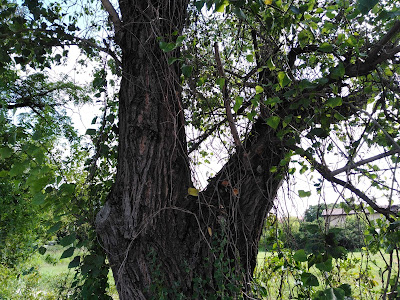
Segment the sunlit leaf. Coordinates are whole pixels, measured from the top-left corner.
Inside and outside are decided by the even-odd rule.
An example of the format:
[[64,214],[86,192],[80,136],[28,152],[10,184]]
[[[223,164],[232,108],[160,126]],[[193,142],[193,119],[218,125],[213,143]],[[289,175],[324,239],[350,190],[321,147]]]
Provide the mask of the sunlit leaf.
[[333,50],[333,46],[331,44],[327,43],[323,43],[319,46],[319,50],[320,50],[324,52],[331,52]]
[[220,89],[222,90],[225,84],[225,78],[217,78],[216,80],[216,84],[219,85]]
[[256,94],[259,94],[264,92],[264,88],[258,85],[254,88],[256,89]]
[[286,73],[281,71],[281,72],[278,73],[278,81],[280,86],[283,87],[287,86],[291,81],[289,77],[288,77]]
[[199,195],[199,191],[195,188],[190,187],[189,189],[188,187],[188,195],[190,195],[196,197]]
[[229,1],[227,0],[219,0],[215,5],[215,11],[218,12],[223,13],[225,11],[225,7],[229,5]]
[[298,262],[303,262],[307,261],[307,256],[304,250],[305,249],[301,249],[297,251],[296,251],[293,256],[293,259]]
[[242,105],[243,101],[243,97],[239,97],[239,96],[235,98],[235,103],[233,107],[233,109],[235,112],[236,114]]
[[334,98],[329,98],[326,102],[327,105],[332,108],[339,106],[343,105],[342,104],[342,98],[340,97],[332,97]]
[[311,191],[298,190],[299,197],[300,197],[302,198],[311,196]]
[[211,237],[212,235],[212,230],[209,226],[207,229],[208,231],[208,233]]
[[272,116],[268,118],[267,119],[266,121],[268,125],[274,129],[278,129],[277,128],[280,122],[280,117],[278,116]]

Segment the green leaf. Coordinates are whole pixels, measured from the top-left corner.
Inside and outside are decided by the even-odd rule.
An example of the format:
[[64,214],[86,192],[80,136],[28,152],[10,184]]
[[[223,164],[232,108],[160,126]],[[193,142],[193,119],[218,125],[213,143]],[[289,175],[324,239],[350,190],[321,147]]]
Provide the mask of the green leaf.
[[331,249],[329,253],[333,256],[332,257],[337,259],[341,259],[345,258],[347,254],[347,250],[344,247],[340,246],[336,246]]
[[334,115],[334,118],[340,121],[347,119],[346,118],[340,114],[336,112]]
[[343,289],[339,288],[333,288],[333,292],[335,296],[336,297],[332,299],[335,299],[340,300],[344,300],[345,298],[345,291]]
[[235,98],[235,105],[234,103],[233,109],[235,112],[236,113],[237,113],[241,106],[243,102],[243,97],[239,97],[239,96]]
[[73,255],[75,248],[76,247],[71,247],[67,249],[62,253],[62,254],[60,258],[61,259],[71,257]]
[[219,85],[220,89],[222,90],[225,84],[225,78],[217,78],[216,80],[216,84]]
[[307,29],[303,29],[298,35],[298,39],[301,47],[302,46],[303,47],[311,41],[312,41],[314,37],[311,31]]
[[274,97],[272,98],[267,98],[267,99],[264,103],[265,105],[269,105],[273,106],[278,103],[282,103],[282,102],[279,97]]
[[280,86],[283,87],[287,86],[291,81],[289,77],[288,77],[286,73],[281,71],[281,72],[278,73],[278,81]]
[[256,94],[260,94],[264,92],[264,91],[263,87],[262,87],[258,85],[255,87],[256,93]]
[[346,44],[351,47],[355,47],[356,46],[358,42],[355,36],[351,35],[350,34],[349,38],[346,39]]
[[72,233],[72,234],[66,236],[61,239],[59,243],[61,243],[59,244],[65,247],[73,243],[76,239],[76,233]]
[[319,270],[329,272],[333,269],[332,263],[332,259],[330,256],[328,259],[322,262],[318,263],[315,264],[315,265]]
[[291,10],[289,11],[291,11],[295,14],[300,14],[301,12],[299,8],[292,5],[291,5],[289,9]]
[[36,193],[32,200],[32,203],[35,205],[40,205],[44,203],[45,198],[45,194],[44,194],[41,192],[37,193]]
[[233,11],[238,18],[244,20],[248,19],[247,18],[245,14],[241,8],[235,7]]
[[342,104],[342,98],[340,97],[335,97],[333,98],[329,98],[326,102],[327,106],[331,107],[332,108],[339,106],[343,105]]
[[306,272],[305,272],[301,274],[301,281],[303,282],[304,286],[308,287],[313,286],[319,286],[319,284],[318,280],[316,276],[310,273]]
[[358,0],[358,8],[362,14],[366,14],[380,1],[378,0]]
[[186,38],[186,36],[184,35],[182,36],[178,36],[176,40],[176,47],[182,46],[183,42]]
[[328,43],[323,43],[319,46],[319,50],[323,52],[332,52],[333,48],[333,45],[332,45]]
[[74,194],[76,186],[74,183],[64,183],[60,186],[59,190],[61,194],[61,195],[70,197],[70,196]]
[[379,15],[377,19],[378,21],[381,20],[393,19],[399,16],[400,16],[400,10],[388,11],[383,10]]
[[41,246],[38,250],[38,252],[42,255],[44,255],[46,253],[47,249],[45,247]]
[[6,146],[1,148],[0,149],[0,157],[4,159],[6,159],[10,157],[12,155],[13,151],[12,149]]
[[280,117],[278,116],[272,116],[268,118],[267,119],[266,121],[268,125],[274,129],[278,129],[277,128],[280,122]]
[[28,161],[24,161],[22,162],[17,162],[13,164],[10,170],[9,175],[12,177],[17,176],[23,173],[29,166],[29,162]]
[[338,288],[329,288],[322,291],[318,291],[314,296],[312,299],[315,300],[344,300],[344,296],[345,292],[342,289]]
[[47,233],[53,233],[59,230],[62,224],[62,223],[63,222],[59,221],[56,223],[51,227],[49,228],[51,229],[48,229]]
[[201,10],[203,7],[206,1],[197,1],[196,0],[195,5],[198,11],[202,11]]
[[68,268],[74,268],[79,266],[80,262],[80,256],[75,256],[73,260],[69,263]]
[[303,262],[307,261],[307,256],[304,250],[305,249],[301,249],[297,251],[296,251],[294,255],[293,254],[293,259],[298,262]]
[[247,55],[246,56],[246,60],[249,62],[253,62],[254,60],[254,56],[251,54]]
[[345,68],[343,64],[343,63],[340,62],[336,67],[330,69],[330,75],[333,79],[337,79],[342,78],[345,74]]
[[183,76],[187,78],[191,76],[193,68],[193,66],[185,65],[184,64],[181,68]]
[[198,197],[199,193],[199,191],[195,188],[192,187],[188,188],[188,195],[196,197]]
[[96,134],[96,129],[87,129],[86,134],[92,136]]
[[348,284],[343,284],[338,287],[343,290],[345,292],[345,296],[350,297],[352,292],[351,291],[351,286]]
[[215,12],[218,12],[223,13],[225,11],[225,7],[229,5],[229,1],[227,0],[221,0],[216,3],[215,4]]
[[269,69],[269,70],[273,71],[276,67],[271,57],[267,60],[267,66]]
[[175,62],[177,61],[181,61],[182,59],[181,58],[171,57],[169,58],[168,59],[168,64],[171,65]]
[[314,128],[309,131],[309,133],[305,136],[308,138],[314,138],[315,136],[321,138],[325,138],[329,136],[329,132],[323,128]]
[[298,193],[299,197],[303,198],[311,196],[311,191],[298,190]]
[[160,41],[159,44],[160,49],[165,52],[169,52],[175,49],[176,48],[176,44],[171,42],[168,43],[163,41]]

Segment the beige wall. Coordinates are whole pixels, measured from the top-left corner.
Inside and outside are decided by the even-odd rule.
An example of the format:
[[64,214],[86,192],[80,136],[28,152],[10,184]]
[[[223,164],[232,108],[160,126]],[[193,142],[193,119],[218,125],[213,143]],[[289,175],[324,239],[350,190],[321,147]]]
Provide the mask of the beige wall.
[[[329,216],[324,216],[325,221],[328,222],[329,220],[329,225],[332,226],[344,225],[346,219],[348,215],[331,215]],[[374,220],[378,219],[382,217],[382,215],[378,213],[373,213],[375,214],[368,214],[367,216],[369,220]]]

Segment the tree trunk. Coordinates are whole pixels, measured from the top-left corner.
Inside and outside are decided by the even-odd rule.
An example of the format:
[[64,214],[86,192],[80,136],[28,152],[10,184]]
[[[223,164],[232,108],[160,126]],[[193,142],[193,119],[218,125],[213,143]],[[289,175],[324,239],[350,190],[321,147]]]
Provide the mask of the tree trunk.
[[[279,142],[275,141],[273,131],[261,122],[255,123],[251,136],[244,144],[244,148],[233,156],[217,175],[211,180],[206,190],[197,197],[188,196],[188,188],[192,186],[188,159],[183,113],[180,94],[179,68],[168,65],[167,58],[179,55],[174,51],[165,54],[160,49],[157,37],[163,37],[165,41],[173,41],[173,32],[181,32],[186,20],[187,0],[173,1],[121,1],[120,7],[123,18],[123,35],[120,43],[123,54],[123,71],[119,99],[119,148],[116,181],[105,205],[96,217],[97,230],[107,254],[114,276],[120,299],[158,299],[163,296],[173,300],[180,296],[185,298],[203,298],[221,291],[221,271],[224,275],[235,267],[237,277],[226,280],[247,284],[255,267],[258,243],[265,217],[270,209],[282,178],[269,171],[271,166],[279,165],[284,153]],[[221,270],[220,258],[227,263],[228,269]]]

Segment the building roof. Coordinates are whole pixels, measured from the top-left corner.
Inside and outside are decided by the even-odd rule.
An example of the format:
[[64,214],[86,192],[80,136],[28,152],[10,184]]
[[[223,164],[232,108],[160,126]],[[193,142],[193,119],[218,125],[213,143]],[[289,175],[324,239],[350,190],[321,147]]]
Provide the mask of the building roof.
[[[327,209],[323,210],[322,215],[323,216],[333,216],[348,215],[352,215],[356,213],[354,210],[349,211],[349,213],[347,213],[341,208],[330,208],[332,209]],[[391,211],[396,212],[399,210],[399,205],[393,205],[390,207]],[[365,213],[367,214],[370,214],[369,210],[365,209]]]
[[332,209],[327,209],[323,210],[322,215],[323,216],[329,216],[346,215],[351,215],[356,213],[354,212],[356,211],[352,210],[348,213],[345,212],[344,209],[340,208],[330,208]]

